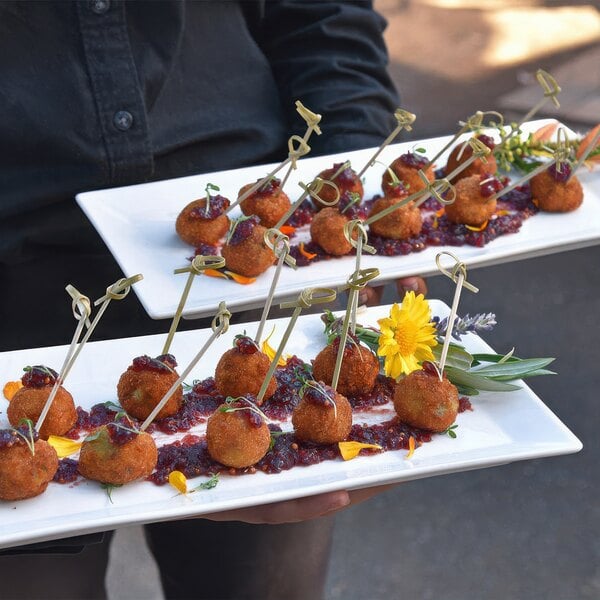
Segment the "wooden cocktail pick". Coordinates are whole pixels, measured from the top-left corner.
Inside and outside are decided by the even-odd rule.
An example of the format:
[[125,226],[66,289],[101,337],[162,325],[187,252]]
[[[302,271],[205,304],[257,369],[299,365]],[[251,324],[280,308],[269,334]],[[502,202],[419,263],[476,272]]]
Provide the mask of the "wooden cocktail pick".
[[264,240],[266,245],[272,249],[278,260],[268,295],[265,302],[261,318],[254,341],[259,346],[267,317],[270,310],[278,281],[284,262],[294,269],[296,268],[296,261],[293,257],[289,255],[290,249],[289,238],[277,229],[271,228],[264,232]]
[[174,269],[174,274],[189,273],[179,304],[177,308],[168,334],[161,354],[167,354],[169,350],[191,288],[194,277],[201,274],[205,269],[219,269],[225,266],[225,259],[219,256],[209,256],[197,255],[191,262],[189,266],[182,268]]
[[224,301],[219,303],[219,308],[211,324],[212,334],[200,350],[173,384],[149,415],[141,426],[139,431],[145,431],[175,391],[181,384],[189,374],[211,345],[220,335],[228,330],[231,314],[227,308]]
[[64,380],[65,374],[71,362],[71,360],[76,350],[78,341],[86,324],[90,327],[89,318],[91,311],[91,307],[89,298],[80,293],[76,288],[69,284],[66,288],[67,293],[72,297],[72,308],[73,314],[78,323],[61,369],[52,389],[43,407],[35,427],[35,429],[39,432],[45,420],[49,410],[60,386]]
[[296,301],[285,302],[280,304],[280,308],[284,309],[289,308],[295,308],[291,316],[286,330],[276,352],[257,396],[257,404],[261,404],[272,376],[282,355],[291,334],[298,318],[303,309],[309,308],[314,305],[333,302],[336,297],[336,291],[330,288],[308,288],[303,290]]
[[[456,287],[450,314],[448,318],[448,322],[441,354],[438,366],[438,375],[441,381],[443,377],[443,373],[453,329],[454,324],[457,314],[457,310],[461,293],[463,287],[476,294],[480,290],[468,282],[466,265],[462,262],[453,254],[449,252],[442,252],[437,254],[436,259],[437,266],[441,273],[445,275],[456,283]],[[447,270],[442,264],[441,260],[443,255],[450,256],[455,262],[451,271]]]
[[397,126],[383,142],[370,159],[366,163],[358,174],[359,180],[364,174],[375,162],[377,158],[386,146],[388,146],[397,136],[402,130],[411,131],[412,129],[412,125],[416,119],[416,115],[398,107],[394,113],[394,116],[397,122]]

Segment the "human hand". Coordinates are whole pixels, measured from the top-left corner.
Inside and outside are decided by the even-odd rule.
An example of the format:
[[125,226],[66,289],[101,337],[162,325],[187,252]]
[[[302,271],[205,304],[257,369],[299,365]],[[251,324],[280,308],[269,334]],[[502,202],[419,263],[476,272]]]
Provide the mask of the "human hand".
[[[427,285],[424,279],[420,277],[407,277],[396,280],[396,286],[400,301],[404,296],[407,291],[413,291],[417,294],[427,295]],[[371,287],[367,286],[359,293],[359,304],[364,304],[368,306],[375,306],[380,304],[383,294],[385,286],[377,286]]]
[[240,521],[253,524],[278,524],[300,522],[332,514],[350,506],[360,503],[392,487],[391,485],[386,485],[350,491],[337,491],[281,502],[227,511],[206,515],[202,517],[214,521]]

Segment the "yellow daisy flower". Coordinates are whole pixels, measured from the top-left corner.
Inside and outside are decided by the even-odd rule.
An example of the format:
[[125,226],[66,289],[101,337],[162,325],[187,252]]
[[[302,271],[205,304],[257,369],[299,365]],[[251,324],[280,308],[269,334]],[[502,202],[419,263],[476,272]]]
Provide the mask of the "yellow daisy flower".
[[384,369],[387,376],[395,379],[402,374],[408,374],[413,371],[421,368],[421,363],[425,361],[433,361],[434,357],[431,348],[437,345],[435,325],[431,322],[431,311],[428,303],[422,294],[415,296],[415,292],[410,291],[405,296],[401,305],[393,304],[389,317],[378,320],[381,332],[377,354],[384,357]]

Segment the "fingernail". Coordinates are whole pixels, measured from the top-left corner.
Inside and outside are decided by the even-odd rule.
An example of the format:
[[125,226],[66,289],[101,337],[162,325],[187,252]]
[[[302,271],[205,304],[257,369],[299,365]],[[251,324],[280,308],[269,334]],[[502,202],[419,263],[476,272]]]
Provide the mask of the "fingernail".
[[364,291],[360,291],[359,294],[358,298],[359,304],[367,304],[369,299],[369,298],[368,294]]
[[401,289],[405,292],[411,291],[415,291],[415,292],[419,289],[419,285],[417,281],[413,281],[409,283],[404,283],[401,285]]

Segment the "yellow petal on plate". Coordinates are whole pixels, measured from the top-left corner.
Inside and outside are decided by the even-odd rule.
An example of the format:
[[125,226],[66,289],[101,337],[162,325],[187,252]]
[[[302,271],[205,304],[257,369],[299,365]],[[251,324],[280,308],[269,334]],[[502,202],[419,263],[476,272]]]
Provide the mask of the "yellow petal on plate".
[[6,399],[10,401],[14,395],[23,385],[21,381],[17,379],[17,381],[7,381],[3,388],[3,394]]
[[[271,362],[275,358],[276,350],[269,344],[269,340],[273,334],[276,328],[273,328],[270,334],[265,339],[262,343],[261,348],[262,352],[268,357]],[[287,362],[287,358],[281,356],[278,361],[277,366],[281,367],[285,366]]]
[[370,444],[353,441],[349,441],[345,442],[339,442],[338,444],[342,458],[345,460],[350,460],[356,457],[362,449],[373,449],[382,450],[381,446],[374,444]]
[[82,444],[81,442],[60,436],[50,435],[47,441],[55,450],[59,459],[67,457],[79,451]]
[[169,473],[168,480],[169,484],[182,494],[187,494],[187,479],[185,475],[180,471],[175,470]]
[[416,444],[414,436],[410,436],[409,439],[409,451],[406,456],[405,459],[410,459],[413,455],[415,450]]

